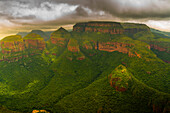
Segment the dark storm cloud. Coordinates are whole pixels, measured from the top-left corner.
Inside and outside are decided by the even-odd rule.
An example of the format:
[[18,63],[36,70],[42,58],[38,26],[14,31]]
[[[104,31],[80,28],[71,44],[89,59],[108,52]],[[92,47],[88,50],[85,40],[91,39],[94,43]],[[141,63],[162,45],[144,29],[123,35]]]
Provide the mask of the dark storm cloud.
[[[113,17],[126,18],[155,18],[169,18],[170,16],[170,0],[0,0],[0,13],[3,13],[8,15],[9,16],[16,18],[23,16],[24,17],[31,16],[29,15],[34,16],[38,19],[47,20],[54,20],[68,14],[72,14],[74,15],[87,17],[88,16],[101,16],[99,12],[103,11],[103,13],[112,15]],[[57,16],[51,18],[52,15],[48,15],[50,19],[44,19],[43,14],[41,16],[39,13],[40,11],[44,11],[44,14],[51,11],[56,11],[56,13],[53,14]],[[63,12],[72,6],[72,7],[75,6],[70,12],[68,11]],[[57,7],[62,10],[57,12],[57,11]],[[58,14],[60,13],[64,13],[62,14]],[[42,18],[39,17],[42,16]]]
[[120,17],[137,18],[169,18],[170,16],[170,0],[52,0],[58,3],[60,2],[61,3],[78,4],[82,6],[88,7],[94,11],[101,11],[101,10],[106,12],[114,16]]
[[96,19],[100,20],[114,20],[112,19],[123,20],[145,21],[152,20],[165,20],[163,21],[169,20],[170,16],[170,0],[0,0],[0,25],[4,25],[8,26],[13,25],[19,25],[25,23],[29,23],[36,24],[41,22],[50,23],[54,22],[57,23],[73,23],[81,21],[96,20]]

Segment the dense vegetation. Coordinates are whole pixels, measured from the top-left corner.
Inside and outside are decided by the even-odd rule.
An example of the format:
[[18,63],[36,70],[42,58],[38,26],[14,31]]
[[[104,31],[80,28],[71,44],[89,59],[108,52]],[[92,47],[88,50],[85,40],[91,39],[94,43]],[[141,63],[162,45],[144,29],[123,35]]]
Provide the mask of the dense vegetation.
[[[29,57],[20,59],[18,61],[9,63],[5,61],[0,62],[0,111],[12,113],[12,111],[8,111],[8,109],[21,112],[31,112],[35,109],[44,109],[48,111],[65,113],[66,112],[72,112],[76,113],[87,112],[102,112],[106,113],[109,112],[120,113],[124,112],[129,113],[137,113],[168,112],[169,106],[167,101],[169,101],[170,73],[170,65],[157,57],[153,51],[148,49],[148,40],[164,40],[165,43],[169,43],[167,39],[155,38],[155,35],[150,32],[143,33],[143,32],[135,34],[132,38],[125,35],[112,35],[99,33],[85,33],[67,32],[65,29],[61,28],[59,30],[52,33],[51,38],[66,38],[63,43],[57,44],[52,43],[50,38],[46,43],[46,49],[41,52],[37,55],[29,55]],[[113,52],[102,51],[95,49],[94,40],[98,43],[103,42],[115,42],[125,44],[133,44],[133,46],[128,47],[132,53],[136,52],[141,55],[141,58],[137,57],[138,56],[130,57],[126,54],[115,51]],[[121,92],[117,90],[110,84],[112,79],[113,78],[120,78],[120,81],[116,81],[116,85],[126,88],[126,91]],[[23,39],[42,39],[40,35],[30,33]],[[68,50],[69,47],[79,50],[75,52]],[[86,44],[90,49],[83,48]],[[167,56],[170,54],[163,54]],[[84,59],[77,59],[81,57]],[[24,52],[25,55],[28,52]]]

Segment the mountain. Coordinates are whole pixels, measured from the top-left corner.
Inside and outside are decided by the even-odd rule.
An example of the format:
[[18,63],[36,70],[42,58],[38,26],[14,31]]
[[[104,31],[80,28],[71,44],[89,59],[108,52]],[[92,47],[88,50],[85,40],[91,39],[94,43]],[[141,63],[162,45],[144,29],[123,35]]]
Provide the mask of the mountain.
[[40,30],[32,30],[31,33],[34,33],[40,35],[43,39],[44,37],[44,39],[46,42],[49,38],[49,36],[44,32]]
[[[164,47],[167,47],[169,43],[167,39],[159,43],[155,43],[161,39],[154,35],[146,25],[141,24],[110,22],[94,22],[77,23],[73,28],[73,32],[69,32],[62,27],[52,33],[48,41],[44,41],[44,38],[35,33],[29,33],[23,38],[18,35],[6,37],[0,41],[2,50],[0,53],[1,57],[0,66],[0,106],[1,104],[0,110],[22,112],[24,113],[42,110],[46,112],[62,113],[71,112],[77,113],[84,112],[107,112],[112,112],[119,113],[123,112],[130,113],[167,113],[170,111],[169,106],[170,93],[169,88],[170,76],[170,64],[164,62],[159,58],[157,56],[154,48],[151,44],[159,45],[163,44]],[[158,49],[159,53],[168,51],[161,51]]]
[[[143,25],[140,24],[137,26],[132,23],[124,23],[122,24],[125,29],[125,34],[131,37],[136,40],[141,40],[139,41],[145,42],[149,44],[153,52],[160,58],[166,62],[170,62],[170,56],[169,52],[170,48],[170,39],[161,35],[155,34],[155,30],[151,29],[145,25],[141,24]],[[136,30],[133,34],[132,32],[134,29],[134,28],[139,30],[140,28],[140,31],[138,31]],[[130,32],[126,33],[126,29],[128,29]]]
[[26,35],[30,33],[34,33],[39,35],[43,38],[44,38],[45,41],[49,40],[50,36],[53,31],[45,31],[45,32],[41,30],[33,30],[30,32],[21,32],[17,33],[17,35],[21,35],[23,37],[27,36]]

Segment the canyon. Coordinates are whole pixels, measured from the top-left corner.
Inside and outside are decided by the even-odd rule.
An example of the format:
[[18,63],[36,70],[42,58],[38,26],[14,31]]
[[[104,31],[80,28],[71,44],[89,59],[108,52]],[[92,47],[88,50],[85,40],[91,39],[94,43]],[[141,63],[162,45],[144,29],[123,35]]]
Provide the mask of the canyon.
[[[128,54],[129,57],[135,57],[142,58],[141,54],[137,51],[132,51],[132,50],[135,46],[134,44],[126,42],[110,41],[100,41],[90,40],[86,39],[86,42],[82,42],[84,43],[79,45],[78,39],[73,36],[72,37],[72,32],[69,32],[62,27],[52,33],[49,40],[45,42],[43,38],[39,35],[35,33],[32,32],[28,34],[24,37],[23,38],[19,35],[17,35],[6,37],[2,40],[1,41],[1,50],[0,61],[10,61],[10,59],[13,61],[20,59],[27,56],[32,55],[38,54],[39,52],[44,50],[46,48],[46,44],[49,43],[55,46],[59,46],[64,48],[68,48],[68,51],[75,52],[80,52],[80,47],[82,47],[86,49],[94,49],[102,51],[112,52],[117,51],[123,53]],[[150,28],[147,26],[143,24],[120,23],[116,22],[85,22],[83,23],[78,23],[73,26],[73,33],[81,33],[79,32],[90,33],[94,32],[97,33],[108,34],[113,35],[113,36],[117,34],[121,35],[128,34],[134,34],[143,31],[150,32]],[[145,47],[149,49],[153,48],[160,51],[164,51],[169,52],[169,48],[161,47],[155,44],[149,44]],[[84,57],[79,57],[80,60],[84,59]],[[29,54],[25,51],[29,49]],[[81,39],[81,36],[77,37]],[[54,56],[57,53],[53,53]],[[47,54],[49,54],[48,51]]]

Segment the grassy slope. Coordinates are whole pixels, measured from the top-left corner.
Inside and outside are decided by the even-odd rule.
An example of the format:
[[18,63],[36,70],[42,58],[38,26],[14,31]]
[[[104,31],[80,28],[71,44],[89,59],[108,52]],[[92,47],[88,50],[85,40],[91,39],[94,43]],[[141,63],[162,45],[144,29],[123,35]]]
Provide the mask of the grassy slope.
[[[118,92],[113,89],[109,84],[109,82],[107,76],[104,77],[94,82],[87,87],[67,96],[62,99],[54,106],[53,111],[58,112],[72,112],[76,113],[83,112],[95,112],[99,111],[101,112],[105,112],[124,113],[122,112],[131,113],[137,113],[135,112],[142,113],[151,113],[153,109],[149,108],[148,103],[152,100],[154,100],[155,102],[149,104],[156,104],[156,100],[156,99],[160,100],[161,96],[166,96],[164,97],[169,98],[170,95],[165,94],[155,90],[138,81],[138,80],[133,77],[133,75],[128,72],[126,72],[127,74],[123,76],[124,73],[122,74],[121,70],[115,70],[111,73],[116,75],[113,76],[117,76],[122,77],[123,80],[125,78],[123,77],[131,76],[130,84],[127,92]],[[165,108],[167,108],[166,105]]]
[[152,29],[151,27],[151,32],[156,34],[157,35],[158,35],[165,38],[170,38],[170,32],[158,31],[160,30]]

